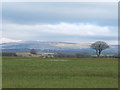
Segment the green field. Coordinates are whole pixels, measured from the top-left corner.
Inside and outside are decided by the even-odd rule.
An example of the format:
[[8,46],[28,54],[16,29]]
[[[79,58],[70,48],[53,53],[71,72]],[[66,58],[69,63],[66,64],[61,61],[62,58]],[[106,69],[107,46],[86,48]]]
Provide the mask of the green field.
[[[87,59],[63,59],[49,59],[31,58],[12,58],[4,57],[2,63],[3,61],[3,68],[2,66],[3,72],[2,87],[5,88],[117,88],[118,86],[118,59],[99,59],[95,58]],[[51,61],[54,60],[56,61]],[[63,61],[58,61],[61,60]]]

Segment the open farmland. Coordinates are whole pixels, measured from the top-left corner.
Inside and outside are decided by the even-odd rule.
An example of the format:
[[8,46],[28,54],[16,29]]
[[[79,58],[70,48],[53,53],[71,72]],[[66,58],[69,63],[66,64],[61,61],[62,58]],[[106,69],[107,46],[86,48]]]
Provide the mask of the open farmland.
[[81,59],[83,58],[78,59],[74,58],[67,59],[69,58],[60,58],[62,59],[56,58],[57,59],[51,58],[52,59],[47,58],[41,59],[43,58],[28,58],[10,57],[4,57],[3,60],[3,68],[2,66],[3,72],[3,84],[3,88],[117,88],[118,86],[118,59],[108,59],[98,58],[100,59],[95,58]]

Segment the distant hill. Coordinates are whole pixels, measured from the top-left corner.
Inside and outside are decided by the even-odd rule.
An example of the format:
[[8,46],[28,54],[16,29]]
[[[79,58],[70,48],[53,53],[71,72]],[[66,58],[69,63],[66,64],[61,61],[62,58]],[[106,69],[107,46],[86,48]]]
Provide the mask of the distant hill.
[[[18,42],[5,43],[1,44],[0,45],[2,47],[2,51],[5,52],[29,52],[31,48],[32,50],[33,48],[37,50],[38,52],[42,52],[46,53],[50,52],[55,53],[77,53],[82,52],[95,53],[95,51],[89,47],[90,45],[90,43],[76,43],[60,42],[49,42],[33,41],[20,41]],[[104,50],[103,53],[118,53],[118,46],[116,45],[111,45],[109,49]]]
[[75,48],[73,49],[78,48],[76,49],[81,48],[89,48],[90,43],[89,45],[88,43],[86,44],[79,44],[75,43],[61,42],[47,42],[33,41],[19,41],[21,42],[17,42],[5,43],[1,44],[0,47],[1,45],[3,49],[13,49],[17,48],[15,49],[27,48],[42,49],[58,49],[65,48],[63,49],[68,48],[73,48],[71,49]]

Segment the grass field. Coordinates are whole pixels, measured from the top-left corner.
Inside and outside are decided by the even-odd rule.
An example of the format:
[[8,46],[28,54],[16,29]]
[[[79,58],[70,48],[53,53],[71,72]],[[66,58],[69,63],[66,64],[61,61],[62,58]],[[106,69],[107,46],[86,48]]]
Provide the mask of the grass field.
[[[117,88],[118,86],[118,60],[116,59],[98,59],[94,58],[88,59],[65,59],[49,59],[31,58],[12,58],[4,57],[3,60],[3,79],[2,84],[3,82],[3,88]],[[54,60],[56,61],[51,61]],[[63,61],[58,61],[61,60]]]

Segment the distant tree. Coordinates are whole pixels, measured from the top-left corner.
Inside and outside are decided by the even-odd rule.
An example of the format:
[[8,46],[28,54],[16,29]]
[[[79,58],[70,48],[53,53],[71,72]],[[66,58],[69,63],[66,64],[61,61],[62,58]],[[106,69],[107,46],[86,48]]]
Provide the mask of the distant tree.
[[97,57],[100,57],[101,52],[106,49],[110,47],[109,46],[106,42],[100,41],[98,41],[96,42],[90,45],[92,46],[90,46],[91,48],[96,50],[96,53]]
[[30,52],[32,54],[37,54],[37,51],[35,49],[31,49]]

